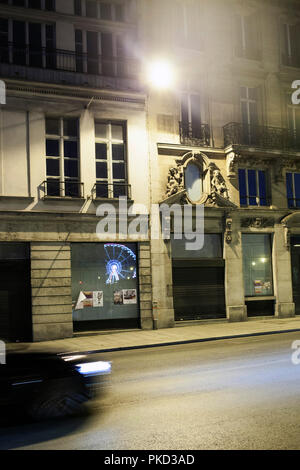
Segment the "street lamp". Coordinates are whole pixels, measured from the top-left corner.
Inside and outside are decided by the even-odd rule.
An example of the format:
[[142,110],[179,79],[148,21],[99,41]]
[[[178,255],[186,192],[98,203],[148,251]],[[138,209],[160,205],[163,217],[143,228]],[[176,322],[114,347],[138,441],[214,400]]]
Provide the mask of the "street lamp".
[[147,80],[152,87],[158,89],[170,89],[173,84],[175,79],[175,75],[174,70],[172,66],[168,61],[161,59],[148,63],[146,70],[146,74]]

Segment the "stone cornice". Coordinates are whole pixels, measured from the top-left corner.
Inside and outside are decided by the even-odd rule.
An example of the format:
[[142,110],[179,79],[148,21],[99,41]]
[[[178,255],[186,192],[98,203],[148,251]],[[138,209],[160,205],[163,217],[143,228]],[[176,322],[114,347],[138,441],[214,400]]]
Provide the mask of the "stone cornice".
[[104,101],[136,104],[145,106],[146,96],[142,93],[136,93],[118,90],[100,90],[92,88],[76,87],[68,85],[56,85],[18,80],[7,79],[6,82],[8,97],[12,96],[21,95],[25,97],[30,96],[44,97],[69,98],[87,101],[88,102],[93,99],[93,103]]

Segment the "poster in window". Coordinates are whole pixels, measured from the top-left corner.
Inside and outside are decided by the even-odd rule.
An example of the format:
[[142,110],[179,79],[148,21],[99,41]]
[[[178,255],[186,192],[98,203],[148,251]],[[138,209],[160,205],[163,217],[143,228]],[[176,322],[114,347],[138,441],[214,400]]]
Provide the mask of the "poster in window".
[[84,291],[83,294],[84,294],[86,298],[83,301],[83,306],[84,308],[89,307],[93,307],[93,292],[91,291]]
[[123,290],[123,303],[126,304],[136,304],[137,302],[137,294],[136,289],[125,289],[127,290]]
[[114,291],[114,298],[113,296],[114,301],[114,305],[123,305],[123,291],[121,290],[117,290],[119,291]]
[[254,283],[254,288],[255,294],[261,294],[262,292],[262,286],[263,288],[262,284],[263,284],[261,280],[255,280]]
[[77,301],[75,308],[75,310],[83,309],[84,308],[83,306],[83,302],[86,298],[86,297],[82,291],[80,291]]
[[103,291],[93,291],[93,307],[103,307]]

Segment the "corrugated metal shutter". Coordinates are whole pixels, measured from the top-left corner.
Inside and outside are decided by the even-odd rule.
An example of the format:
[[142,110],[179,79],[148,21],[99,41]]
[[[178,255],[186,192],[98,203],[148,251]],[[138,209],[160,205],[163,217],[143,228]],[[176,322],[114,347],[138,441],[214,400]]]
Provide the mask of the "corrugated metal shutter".
[[226,316],[224,286],[224,267],[223,263],[204,262],[200,263],[191,263],[187,267],[187,260],[181,262],[177,261],[173,265],[173,292],[175,316],[176,321],[184,320],[222,318]]

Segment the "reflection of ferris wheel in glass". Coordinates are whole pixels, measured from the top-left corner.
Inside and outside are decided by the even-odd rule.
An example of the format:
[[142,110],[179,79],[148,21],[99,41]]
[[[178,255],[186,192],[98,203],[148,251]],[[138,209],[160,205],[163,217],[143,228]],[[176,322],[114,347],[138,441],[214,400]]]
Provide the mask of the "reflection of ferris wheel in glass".
[[105,260],[106,264],[106,271],[107,277],[106,284],[112,284],[116,283],[121,279],[128,280],[136,278],[136,255],[129,248],[121,244],[109,243],[104,245],[104,247],[106,258]]

